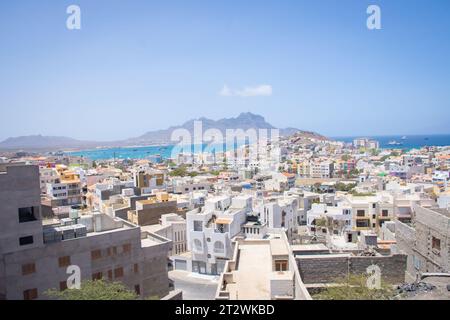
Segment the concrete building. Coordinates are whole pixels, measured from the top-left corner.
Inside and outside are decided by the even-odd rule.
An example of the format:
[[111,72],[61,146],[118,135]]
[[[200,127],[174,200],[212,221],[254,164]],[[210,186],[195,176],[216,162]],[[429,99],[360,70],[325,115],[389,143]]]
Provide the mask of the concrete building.
[[54,184],[59,177],[59,175],[56,169],[51,167],[40,167],[39,172],[40,170],[40,178],[41,194],[46,196],[47,192],[47,184]]
[[407,273],[411,280],[415,280],[420,274],[429,272],[434,273],[450,273],[450,213],[447,209],[431,208],[425,208],[415,205],[414,208],[414,217],[411,225],[396,221],[395,229],[395,238],[397,242],[397,247],[399,251],[408,255]]
[[312,300],[302,281],[294,258],[292,254],[285,233],[278,233],[266,234],[264,239],[251,239],[237,238],[234,244],[234,249],[233,258],[226,263],[224,272],[220,276],[218,287],[215,300]]
[[42,222],[40,204],[40,189],[39,170],[37,166],[0,166],[0,297],[7,299],[48,299],[44,292],[50,289],[64,290],[67,286],[67,267],[73,265],[78,266],[81,271],[81,280],[103,278],[109,280],[120,281],[143,297],[155,296],[162,297],[169,293],[169,283],[167,269],[167,254],[171,249],[171,241],[161,236],[142,231],[139,227],[126,221],[96,212],[78,216],[78,212],[69,219]]
[[226,261],[231,258],[233,253],[232,246],[232,238],[239,234],[246,221],[247,213],[252,212],[252,198],[249,196],[241,196],[232,198],[228,196],[219,196],[207,200],[204,207],[188,212],[186,216],[187,226],[187,241],[188,249],[191,253],[191,257],[186,261],[187,265],[187,270],[199,273],[214,274],[220,274],[224,269]]
[[379,142],[375,140],[367,138],[358,138],[353,140],[353,145],[356,148],[379,149]]
[[316,161],[311,163],[310,168],[310,177],[313,178],[331,178],[333,175],[334,169],[334,165],[331,161],[325,160],[323,161]]
[[128,221],[141,226],[149,225],[158,224],[161,217],[164,214],[177,212],[177,200],[167,193],[165,192],[159,192],[154,195],[149,197],[145,200],[140,200],[136,201],[136,209],[128,211]]
[[343,196],[342,201],[342,206],[347,207],[351,207],[353,231],[372,230],[377,231],[380,229],[384,222],[394,220],[394,205],[392,196],[379,194],[371,196],[355,196],[348,194]]
[[154,189],[161,189],[165,187],[165,176],[163,172],[154,170],[137,170],[133,175],[134,187],[141,189],[141,193],[150,193]]
[[159,224],[140,227],[144,231],[148,231],[152,233],[157,234],[172,241],[172,251],[170,252],[170,256],[180,255],[187,251],[186,221],[184,218],[174,213],[164,214],[161,216]]
[[274,173],[273,175],[272,173],[272,178],[266,181],[265,182],[265,190],[272,191],[283,192],[295,187],[296,174],[284,173]]
[[82,203],[83,198],[81,181],[78,175],[71,171],[60,169],[58,172],[59,176],[51,181],[51,182],[46,184],[46,193],[45,197],[50,203],[52,207],[78,205]]
[[213,183],[209,179],[205,177],[196,177],[192,178],[188,177],[184,177],[180,178],[176,178],[172,179],[172,184],[171,188],[174,194],[185,194],[194,192],[199,191],[207,191],[207,192],[211,191],[213,187]]
[[266,198],[259,202],[255,207],[255,211],[258,212],[259,221],[264,225],[271,229],[281,229],[285,231],[288,239],[291,240],[292,236],[298,225],[297,221],[298,221],[297,217],[299,213],[299,199],[293,196],[282,196],[280,197]]

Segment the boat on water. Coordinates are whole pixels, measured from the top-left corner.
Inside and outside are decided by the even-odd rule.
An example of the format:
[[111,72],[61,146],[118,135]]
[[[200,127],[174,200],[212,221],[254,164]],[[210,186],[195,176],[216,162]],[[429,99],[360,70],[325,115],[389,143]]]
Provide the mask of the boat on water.
[[389,140],[388,145],[402,145],[402,143],[394,140],[390,141]]
[[400,139],[405,140],[408,138],[406,136],[401,136],[403,137]]

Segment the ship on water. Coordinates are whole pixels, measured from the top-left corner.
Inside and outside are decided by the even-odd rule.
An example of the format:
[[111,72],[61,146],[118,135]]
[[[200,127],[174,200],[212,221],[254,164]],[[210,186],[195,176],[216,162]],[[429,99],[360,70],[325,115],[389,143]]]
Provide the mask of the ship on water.
[[391,140],[393,141],[389,141],[388,144],[389,145],[397,145],[395,146],[404,145],[402,143],[395,140]]

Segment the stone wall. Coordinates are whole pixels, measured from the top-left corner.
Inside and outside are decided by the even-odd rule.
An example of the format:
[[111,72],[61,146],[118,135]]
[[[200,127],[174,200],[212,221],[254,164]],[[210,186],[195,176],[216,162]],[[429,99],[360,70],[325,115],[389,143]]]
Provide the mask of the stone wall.
[[350,274],[365,274],[368,266],[373,265],[377,265],[381,270],[383,280],[395,284],[404,282],[405,278],[406,262],[407,256],[402,254],[387,256],[377,256],[373,257],[359,256],[352,256],[348,254],[331,254],[327,255],[303,256],[296,257],[297,264],[304,284],[327,283],[333,282],[338,278],[346,277]]

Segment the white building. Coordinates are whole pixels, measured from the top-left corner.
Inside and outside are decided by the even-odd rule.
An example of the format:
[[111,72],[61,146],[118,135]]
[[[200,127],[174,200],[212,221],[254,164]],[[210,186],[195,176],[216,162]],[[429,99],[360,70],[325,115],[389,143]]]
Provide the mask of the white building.
[[226,261],[231,258],[233,250],[231,244],[232,239],[241,232],[242,225],[245,224],[247,215],[252,209],[252,198],[249,196],[240,196],[232,198],[228,196],[219,196],[207,200],[203,208],[194,210],[187,213],[186,217],[187,223],[187,240],[188,250],[191,251],[191,256],[186,263],[187,270],[205,274],[219,274],[223,271]]

